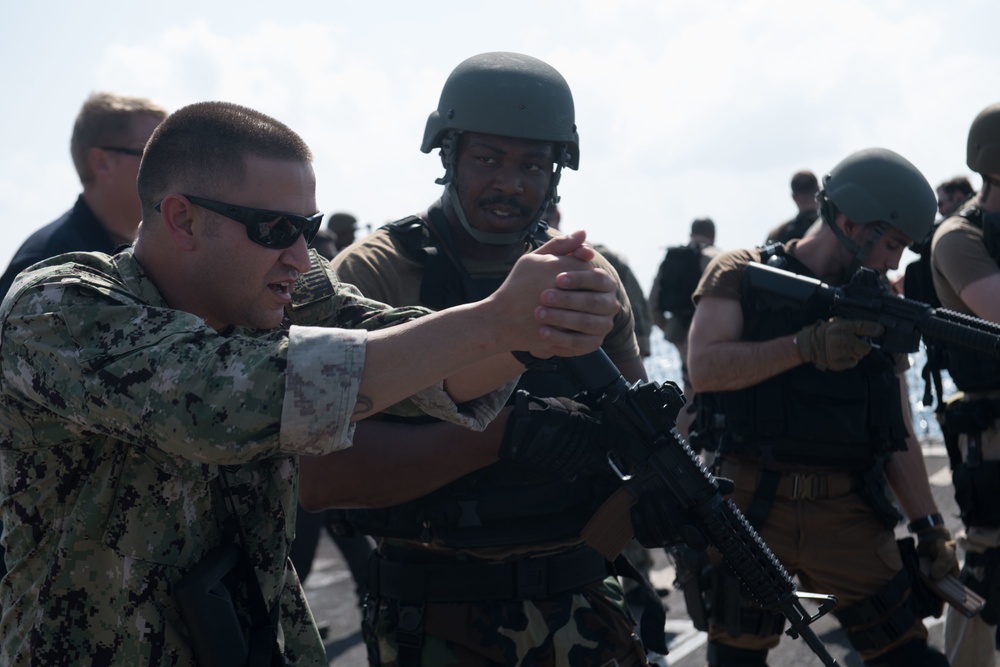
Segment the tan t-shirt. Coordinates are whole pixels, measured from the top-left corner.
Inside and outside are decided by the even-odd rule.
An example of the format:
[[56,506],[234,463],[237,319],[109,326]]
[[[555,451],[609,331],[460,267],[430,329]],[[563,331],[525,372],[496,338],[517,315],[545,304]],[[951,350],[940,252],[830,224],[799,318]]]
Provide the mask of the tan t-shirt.
[[973,313],[958,296],[967,285],[999,272],[1000,266],[988,253],[983,242],[983,231],[963,218],[954,216],[941,223],[935,233],[931,244],[931,271],[936,293],[944,308],[968,314]]
[[[743,278],[747,265],[752,262],[759,263],[763,257],[759,248],[733,250],[722,252],[715,256],[704,270],[700,283],[691,297],[696,305],[702,296],[706,296],[738,300],[743,300]],[[792,252],[798,243],[797,239],[785,245],[786,252]]]

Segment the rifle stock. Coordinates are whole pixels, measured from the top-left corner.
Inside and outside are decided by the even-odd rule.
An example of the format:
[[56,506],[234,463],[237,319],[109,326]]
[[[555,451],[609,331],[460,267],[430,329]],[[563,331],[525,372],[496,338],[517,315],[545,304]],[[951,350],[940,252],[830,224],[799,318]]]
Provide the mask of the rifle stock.
[[[683,396],[674,383],[639,383],[630,387],[604,352],[599,350],[588,355],[561,360],[567,370],[603,408],[605,420],[611,420],[634,436],[613,444],[614,454],[630,464],[630,474],[625,485],[600,508],[597,518],[588,525],[584,536],[596,541],[591,545],[609,556],[607,550],[624,544],[631,536],[630,508],[644,489],[667,489],[683,516],[684,523],[693,526],[721,555],[761,606],[782,613],[789,622],[788,635],[794,638],[801,636],[826,666],[837,664],[809,625],[836,606],[836,597],[796,592],[794,583],[788,573],[735,505],[721,495],[717,482],[691,449],[673,429]],[[628,518],[628,526],[617,530],[603,528],[614,514],[616,523]],[[811,615],[802,604],[803,598],[818,603],[818,611]]]
[[933,307],[928,304],[895,296],[887,290],[876,272],[871,269],[860,268],[843,287],[832,287],[818,280],[759,263],[751,263],[746,269],[746,278],[751,289],[800,303],[812,303],[824,306],[830,316],[878,322],[885,327],[886,333],[876,341],[885,351],[909,353],[918,350],[920,338],[968,349],[995,358],[1000,358],[1000,325],[955,311]]

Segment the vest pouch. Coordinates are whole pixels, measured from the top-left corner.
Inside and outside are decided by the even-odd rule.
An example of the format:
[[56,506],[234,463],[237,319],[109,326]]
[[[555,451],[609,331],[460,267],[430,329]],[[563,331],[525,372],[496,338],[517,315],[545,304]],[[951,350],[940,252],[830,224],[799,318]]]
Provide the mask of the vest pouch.
[[963,391],[967,392],[988,391],[1000,388],[1000,361],[988,358],[977,352],[950,347],[946,347],[946,358],[945,363],[949,373],[956,386]]
[[747,390],[722,393],[727,428],[740,432],[745,440],[813,440],[842,443],[869,443],[868,387],[864,377],[857,373],[845,372],[823,372],[811,366],[800,366]]
[[997,494],[997,490],[1000,486],[1000,461],[984,461],[973,468],[963,464],[953,470],[953,480],[956,501],[961,511],[961,519],[968,526],[1000,527],[1000,498]]

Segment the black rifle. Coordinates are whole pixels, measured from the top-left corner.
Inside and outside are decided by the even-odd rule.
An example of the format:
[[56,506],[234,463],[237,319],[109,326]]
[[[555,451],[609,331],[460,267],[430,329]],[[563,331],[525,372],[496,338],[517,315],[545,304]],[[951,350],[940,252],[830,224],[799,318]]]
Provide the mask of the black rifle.
[[[603,411],[604,420],[614,423],[632,436],[615,442],[610,457],[625,483],[598,511],[583,531],[584,540],[612,561],[633,535],[630,508],[644,492],[665,490],[676,508],[671,517],[682,529],[686,541],[708,543],[714,546],[761,606],[784,615],[790,626],[786,632],[792,638],[802,637],[826,666],[838,664],[810,627],[811,623],[833,609],[837,602],[835,597],[797,592],[790,576],[737,507],[720,493],[717,481],[674,429],[678,412],[685,399],[676,384],[644,382],[630,386],[604,352],[599,350],[588,355],[560,360],[568,371],[587,390],[587,394]],[[804,598],[820,605],[812,616],[801,603]]]
[[818,280],[758,263],[751,263],[746,269],[746,278],[751,289],[768,293],[794,302],[815,304],[824,308],[829,316],[837,316],[849,319],[874,321],[885,326],[885,334],[874,342],[887,352],[904,353],[917,351],[921,338],[962,348],[1000,359],[1000,325],[954,311],[933,307],[928,304],[895,296],[890,293],[876,270],[860,268],[843,287],[832,287]]

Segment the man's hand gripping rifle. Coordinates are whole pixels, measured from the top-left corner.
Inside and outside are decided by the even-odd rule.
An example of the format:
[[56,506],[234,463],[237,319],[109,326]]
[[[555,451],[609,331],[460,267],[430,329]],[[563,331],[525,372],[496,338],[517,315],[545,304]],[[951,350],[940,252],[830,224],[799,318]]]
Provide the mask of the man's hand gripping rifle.
[[[763,607],[782,613],[789,622],[788,635],[795,638],[801,635],[826,666],[837,664],[809,625],[836,606],[836,597],[797,592],[790,576],[737,507],[720,492],[718,483],[674,429],[677,415],[684,402],[683,396],[675,383],[640,383],[630,386],[604,352],[600,350],[589,355],[561,360],[602,411],[605,422],[612,423],[630,436],[617,440],[609,457],[625,484],[600,509],[585,529],[583,535],[586,542],[612,560],[633,536],[630,508],[640,499],[656,498],[658,520],[668,522],[677,527],[679,539],[703,548],[707,544],[714,546],[743,583],[746,589]],[[820,606],[815,614],[810,614],[801,602],[807,598]]]
[[968,349],[995,358],[1000,358],[1000,325],[957,312],[933,307],[924,303],[895,296],[888,291],[877,272],[866,268],[859,268],[844,287],[832,287],[818,280],[762,264],[751,264],[747,267],[746,278],[752,290],[764,292],[798,303],[809,303],[825,308],[828,316],[838,316],[848,319],[873,321],[885,326],[885,334],[874,342],[888,352],[907,353],[918,351],[920,338]]
[[[773,298],[784,299],[797,305],[806,304],[811,308],[817,308],[816,315],[877,322],[884,327],[886,333],[871,342],[889,353],[907,353],[917,351],[922,336],[926,344],[963,348],[993,358],[1000,358],[1000,325],[958,312],[934,307],[918,301],[901,298],[890,293],[876,271],[865,268],[858,269],[845,286],[833,287],[818,280],[762,264],[750,264],[747,268],[746,279],[751,290],[767,293]],[[925,562],[916,564],[917,573],[932,592],[968,617],[978,614],[985,606],[985,600],[952,575],[933,580],[926,570],[929,565]]]

